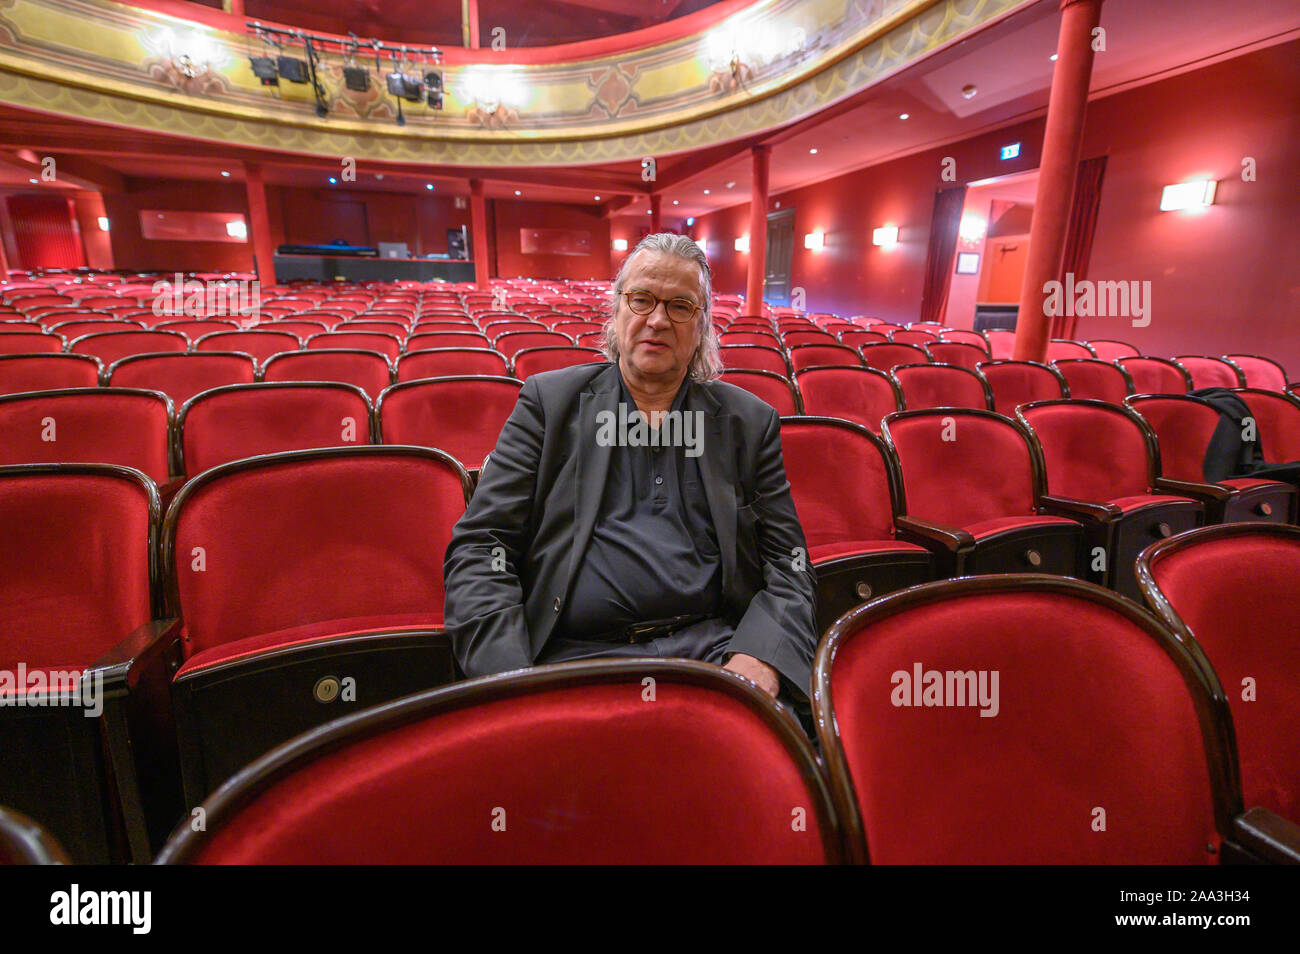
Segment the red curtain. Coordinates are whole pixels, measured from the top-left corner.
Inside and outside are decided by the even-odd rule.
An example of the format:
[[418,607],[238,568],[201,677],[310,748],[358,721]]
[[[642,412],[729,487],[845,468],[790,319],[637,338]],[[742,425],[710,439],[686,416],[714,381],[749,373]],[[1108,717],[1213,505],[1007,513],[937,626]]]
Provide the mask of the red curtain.
[[18,194],[7,197],[8,210],[13,229],[18,261],[10,263],[11,267],[26,269],[43,268],[75,268],[85,265],[85,256],[70,199],[66,196],[50,195]]
[[966,190],[964,185],[936,192],[929,242],[924,286],[919,321],[942,321],[948,299],[959,227]]
[[[1064,283],[1066,273],[1072,273],[1076,282],[1085,278],[1095,233],[1100,198],[1107,157],[1103,155],[1083,160],[1078,164],[1061,268],[1058,279]],[[1077,320],[1075,316],[1058,315],[1053,318],[1051,333],[1052,338],[1074,338]]]

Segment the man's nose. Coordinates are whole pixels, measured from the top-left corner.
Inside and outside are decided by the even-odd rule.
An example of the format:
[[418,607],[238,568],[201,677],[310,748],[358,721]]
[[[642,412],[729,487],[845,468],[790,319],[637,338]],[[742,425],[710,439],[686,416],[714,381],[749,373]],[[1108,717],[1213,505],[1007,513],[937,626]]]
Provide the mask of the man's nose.
[[667,302],[660,300],[646,318],[647,324],[659,329],[669,326],[672,324],[667,315]]

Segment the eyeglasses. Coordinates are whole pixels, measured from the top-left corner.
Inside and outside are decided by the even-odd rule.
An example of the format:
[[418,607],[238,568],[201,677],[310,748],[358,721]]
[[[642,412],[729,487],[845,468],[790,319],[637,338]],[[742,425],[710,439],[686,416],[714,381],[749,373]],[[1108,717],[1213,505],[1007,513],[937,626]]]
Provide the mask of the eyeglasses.
[[661,299],[647,291],[639,289],[635,289],[622,294],[629,308],[635,314],[643,316],[651,314],[660,302],[664,302],[666,315],[675,323],[684,323],[692,320],[702,307],[682,296],[669,299]]

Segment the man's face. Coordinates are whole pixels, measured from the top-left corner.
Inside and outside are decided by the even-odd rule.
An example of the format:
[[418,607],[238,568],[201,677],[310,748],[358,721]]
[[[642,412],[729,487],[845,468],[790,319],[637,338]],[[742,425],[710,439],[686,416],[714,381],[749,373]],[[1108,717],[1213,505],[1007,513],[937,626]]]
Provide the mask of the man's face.
[[681,381],[685,376],[699,341],[703,316],[702,310],[687,322],[675,322],[668,317],[665,303],[661,302],[647,315],[636,315],[628,306],[626,292],[643,290],[661,299],[684,298],[702,307],[700,272],[698,265],[681,257],[647,249],[639,252],[627,270],[615,314],[615,330],[623,375],[669,383]]

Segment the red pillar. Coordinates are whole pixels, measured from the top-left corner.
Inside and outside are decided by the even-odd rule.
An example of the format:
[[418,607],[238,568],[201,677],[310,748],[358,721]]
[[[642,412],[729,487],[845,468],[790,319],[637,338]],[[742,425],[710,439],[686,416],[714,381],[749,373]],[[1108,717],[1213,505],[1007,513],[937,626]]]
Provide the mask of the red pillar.
[[757,145],[752,148],[752,184],[750,213],[749,260],[747,279],[745,313],[760,316],[763,312],[763,295],[765,278],[770,145]]
[[662,231],[661,207],[662,199],[662,195],[658,194],[650,194],[650,208],[651,220],[650,229],[651,233],[658,233]]
[[479,21],[478,0],[466,0],[465,16],[468,27],[469,48],[480,48]]
[[1098,25],[1103,0],[1061,0],[1062,15],[1053,80],[1051,89],[1028,249],[1021,294],[1013,356],[1017,360],[1044,361],[1050,336],[1052,318],[1044,313],[1044,284],[1058,279],[1063,254],[1076,171],[1080,156],[1085,113],[1093,59],[1092,31]]
[[489,239],[487,225],[486,204],[483,179],[471,179],[471,226],[473,255],[475,270],[475,284],[486,290],[489,286]]
[[224,0],[223,5],[228,13],[238,17],[245,17],[244,4],[244,0]]
[[264,289],[276,285],[274,270],[274,248],[271,235],[264,180],[261,167],[252,163],[244,163],[245,182],[249,219],[256,274]]

